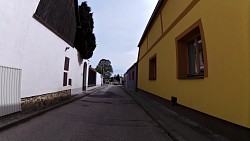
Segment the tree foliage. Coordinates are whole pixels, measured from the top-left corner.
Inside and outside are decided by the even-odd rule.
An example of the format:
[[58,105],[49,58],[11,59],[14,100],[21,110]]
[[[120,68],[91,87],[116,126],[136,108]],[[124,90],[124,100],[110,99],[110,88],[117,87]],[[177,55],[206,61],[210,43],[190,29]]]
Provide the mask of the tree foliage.
[[116,81],[120,82],[120,75],[118,74],[119,75],[115,75],[114,77]]
[[115,75],[112,77],[110,77],[110,82],[120,82],[121,77],[118,73],[117,75]]
[[93,17],[93,13],[91,13],[91,8],[88,6],[86,0],[84,3],[83,1],[80,7],[79,5],[79,11],[80,27],[77,28],[75,42],[75,46],[78,51],[83,59],[87,59],[91,58],[96,47],[96,40],[95,36],[93,32],[94,24]]
[[98,64],[96,68],[96,71],[103,75],[104,79],[109,79],[113,72],[113,69],[110,61],[106,59],[101,59]]

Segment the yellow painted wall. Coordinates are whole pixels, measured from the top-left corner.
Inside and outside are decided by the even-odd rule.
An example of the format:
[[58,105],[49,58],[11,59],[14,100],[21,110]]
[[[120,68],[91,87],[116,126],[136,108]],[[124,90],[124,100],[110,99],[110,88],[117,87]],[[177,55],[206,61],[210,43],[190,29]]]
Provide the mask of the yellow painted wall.
[[162,34],[161,22],[161,18],[162,17],[158,16],[154,24],[149,32],[148,37],[148,46],[151,47],[152,47],[152,46]]
[[[182,18],[162,39],[146,56],[139,61],[138,66],[138,88],[149,92],[169,100],[173,96],[178,97],[178,103],[208,114],[248,128],[250,128],[250,48],[250,21],[250,9],[249,11],[250,1],[246,0],[237,1],[233,0],[220,0],[200,0],[192,9],[189,13]],[[199,19],[202,21],[205,36],[208,64],[208,77],[196,80],[177,80],[176,59],[176,49],[175,38],[179,35]],[[155,54],[157,54],[157,81],[149,81],[148,76],[149,58]],[[176,3],[172,5],[168,5],[172,11],[162,9],[162,15],[174,14],[168,17],[177,17],[174,12],[185,9],[181,6],[179,7],[174,0],[168,0],[167,4]],[[163,20],[164,29],[166,29],[169,24],[168,20]],[[186,7],[190,2],[186,0]],[[157,35],[148,35],[148,37],[153,37]],[[155,34],[153,31],[148,34]],[[180,2],[184,0],[176,0]]]
[[172,23],[184,10],[192,1],[193,0],[168,0],[166,4],[162,10],[162,15],[163,27],[164,31],[167,30],[167,29]]
[[140,48],[139,57],[140,58],[141,58],[147,53],[148,49],[147,40],[147,36],[144,40],[144,41],[141,46]]

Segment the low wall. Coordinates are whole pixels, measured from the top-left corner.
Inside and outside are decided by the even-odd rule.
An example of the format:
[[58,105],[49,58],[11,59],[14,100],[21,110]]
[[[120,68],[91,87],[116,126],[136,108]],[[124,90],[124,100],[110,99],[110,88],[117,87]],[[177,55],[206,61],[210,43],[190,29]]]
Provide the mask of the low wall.
[[21,106],[22,112],[26,112],[36,110],[42,109],[44,108],[60,102],[64,100],[66,100],[70,98],[71,94],[70,90],[63,90],[65,91],[61,91],[52,93],[44,94],[36,96],[29,97],[23,98],[21,100]]

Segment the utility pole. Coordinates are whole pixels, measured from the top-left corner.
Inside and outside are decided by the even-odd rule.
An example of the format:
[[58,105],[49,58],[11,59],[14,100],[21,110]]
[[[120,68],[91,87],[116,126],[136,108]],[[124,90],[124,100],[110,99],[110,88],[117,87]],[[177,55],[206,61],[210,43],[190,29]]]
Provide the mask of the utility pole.
[[104,82],[104,63],[102,63],[102,86]]

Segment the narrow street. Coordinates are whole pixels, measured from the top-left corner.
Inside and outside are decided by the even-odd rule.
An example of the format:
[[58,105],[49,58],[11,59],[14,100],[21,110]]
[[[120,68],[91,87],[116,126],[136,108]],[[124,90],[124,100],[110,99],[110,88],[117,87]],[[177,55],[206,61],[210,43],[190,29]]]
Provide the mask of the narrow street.
[[31,120],[6,130],[0,133],[0,141],[60,141],[107,141],[162,141],[171,140],[169,136],[161,129],[153,119],[147,115],[145,111],[127,94],[122,89],[117,86],[108,86],[100,91],[80,99],[74,102],[51,111],[44,114]]

